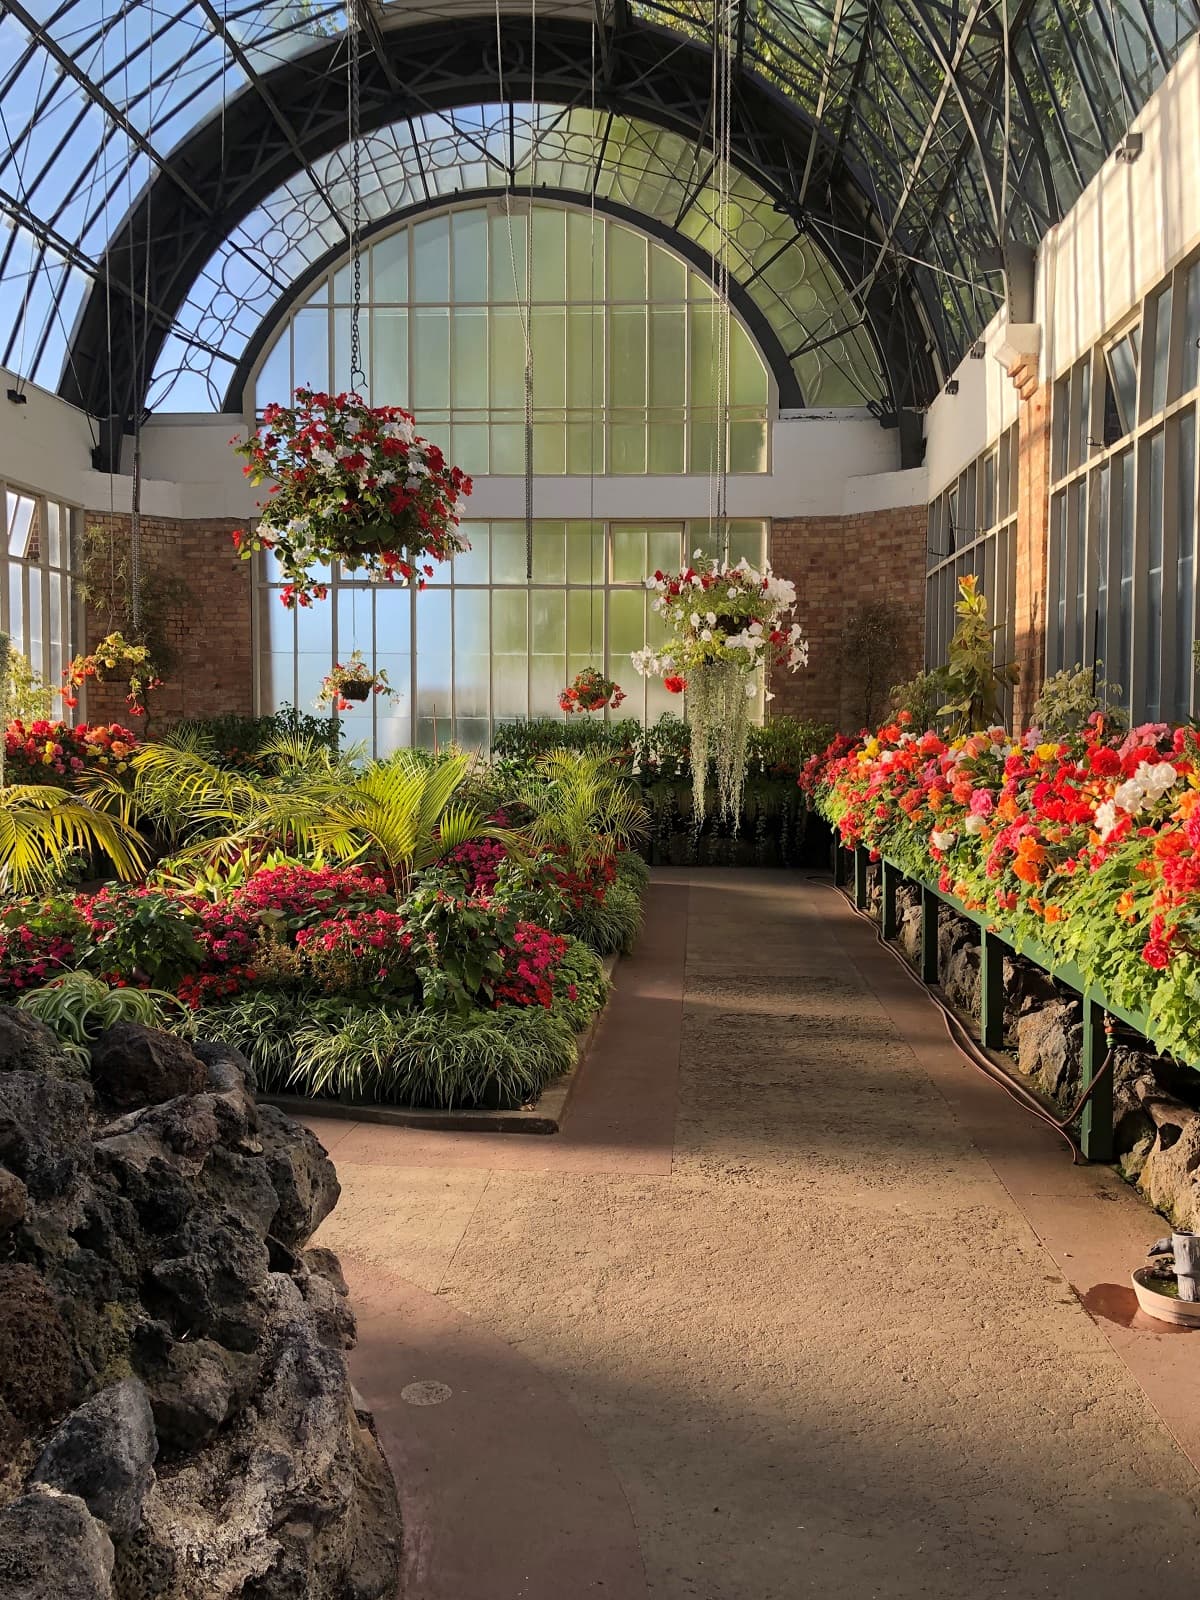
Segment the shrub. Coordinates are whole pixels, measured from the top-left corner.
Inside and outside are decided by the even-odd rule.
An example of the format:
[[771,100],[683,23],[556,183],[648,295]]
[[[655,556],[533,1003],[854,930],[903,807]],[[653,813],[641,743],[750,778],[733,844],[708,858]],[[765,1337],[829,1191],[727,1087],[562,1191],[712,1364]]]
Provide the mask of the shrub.
[[405,916],[379,907],[349,915],[336,916],[298,930],[295,943],[316,986],[328,994],[358,993],[383,994],[411,990],[415,984],[414,941]]
[[1060,740],[1084,734],[1093,715],[1102,714],[1111,733],[1124,733],[1129,723],[1121,703],[1121,686],[1106,681],[1100,674],[1102,663],[1097,663],[1096,671],[1082,666],[1062,670],[1046,680],[1033,709],[1033,724],[1047,740]]
[[275,775],[279,766],[277,747],[281,740],[292,739],[323,747],[336,754],[339,748],[340,724],[338,717],[305,713],[287,704],[277,712],[261,716],[230,714],[210,718],[184,719],[173,725],[172,737],[187,741],[223,768]]
[[294,1035],[303,1024],[333,1024],[344,1019],[350,1009],[344,999],[332,999],[307,988],[276,989],[251,988],[233,997],[208,1000],[195,1012],[188,1029],[192,1037],[217,1041],[237,1048],[251,1064],[261,1090],[278,1093],[286,1089],[297,1064]]
[[198,936],[200,921],[197,907],[181,896],[142,886],[108,885],[93,896],[79,896],[75,904],[87,928],[87,945],[81,950],[82,963],[104,974],[112,973],[127,981],[174,988],[185,974],[200,969],[206,952]]
[[554,982],[554,1009],[575,1034],[585,1032],[607,1002],[610,986],[601,960],[594,951],[578,939],[568,936],[564,942],[566,947],[558,962]]
[[424,1107],[516,1107],[536,1098],[551,1079],[570,1069],[576,1059],[575,1039],[567,1020],[540,1008],[508,1007],[453,1016],[385,1008],[347,1009],[339,1020],[312,1018],[292,1035],[296,1064],[289,1083],[301,1093],[315,1096],[330,1095]]
[[608,890],[603,899],[587,899],[571,910],[566,919],[566,930],[588,945],[599,955],[631,952],[644,921],[640,891],[631,882],[618,880]]
[[88,938],[87,925],[71,899],[60,896],[38,901],[21,902],[0,911],[0,995],[13,997],[76,964],[78,950]]

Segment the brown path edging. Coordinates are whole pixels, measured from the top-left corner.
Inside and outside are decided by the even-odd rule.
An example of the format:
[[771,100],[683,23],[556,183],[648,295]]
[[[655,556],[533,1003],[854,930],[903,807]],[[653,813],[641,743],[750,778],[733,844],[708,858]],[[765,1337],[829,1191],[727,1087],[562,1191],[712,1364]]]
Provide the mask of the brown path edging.
[[[306,1096],[266,1093],[257,1095],[258,1102],[273,1105],[295,1117],[315,1116],[336,1120],[439,1131],[502,1134],[552,1135],[558,1132],[580,1071],[588,1056],[612,996],[585,1032],[576,1036],[576,1061],[572,1067],[546,1086],[533,1106],[498,1110],[422,1108],[395,1106],[368,1101],[314,1099]],[[611,980],[620,956],[614,954],[604,961],[605,976]]]
[[[438,1297],[343,1254],[342,1263],[358,1318],[360,1341],[348,1360],[353,1381],[374,1416],[378,1436],[396,1478],[404,1530],[402,1600],[580,1600],[593,1594],[615,1600],[644,1600],[648,1593],[636,1528],[626,1498],[605,1452],[552,1380],[524,1357]],[[411,1384],[444,1384],[451,1393],[431,1405],[427,1392],[406,1398],[403,1391]]]
[[939,1012],[917,983],[909,979],[831,884],[809,880],[808,893],[819,894],[830,932],[907,1043],[1008,1194],[1011,1201],[1139,1387],[1196,1472],[1200,1474],[1200,1388],[1194,1379],[1200,1346],[1187,1344],[1194,1330],[1176,1329],[1133,1309],[1129,1273],[1143,1262],[1147,1245],[1166,1227],[1159,1215],[1108,1165],[1072,1166],[1062,1140],[965,1062],[947,1035]]

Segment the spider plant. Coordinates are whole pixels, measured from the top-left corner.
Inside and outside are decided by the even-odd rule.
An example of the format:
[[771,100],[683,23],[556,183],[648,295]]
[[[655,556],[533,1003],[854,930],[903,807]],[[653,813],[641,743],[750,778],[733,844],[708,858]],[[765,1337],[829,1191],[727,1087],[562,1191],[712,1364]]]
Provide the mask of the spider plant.
[[164,1028],[186,1016],[186,1009],[176,997],[163,990],[111,986],[86,972],[74,971],[22,995],[16,1003],[19,1008],[29,1012],[52,1028],[64,1050],[76,1060],[87,1063],[88,1046],[103,1030],[119,1021],[133,1021],[149,1027]]

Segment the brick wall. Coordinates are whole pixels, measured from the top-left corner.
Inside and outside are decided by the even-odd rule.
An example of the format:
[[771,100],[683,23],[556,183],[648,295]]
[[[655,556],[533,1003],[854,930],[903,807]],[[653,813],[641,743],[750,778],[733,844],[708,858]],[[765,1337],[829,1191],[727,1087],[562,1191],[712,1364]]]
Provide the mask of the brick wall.
[[[151,697],[150,712],[155,731],[181,716],[204,716],[230,712],[249,713],[253,708],[253,659],[251,629],[251,566],[237,556],[230,539],[237,520],[143,518],[141,548],[144,571],[161,570],[181,579],[188,588],[187,599],[169,609],[164,632],[176,661],[164,686]],[[93,719],[129,719],[120,687],[91,684],[87,696],[87,715]],[[84,626],[88,649],[108,630],[109,615],[102,600],[88,606]],[[130,516],[87,513],[86,526],[113,532],[119,540],[129,541]]]
[[861,689],[849,679],[841,659],[841,635],[846,622],[864,603],[883,600],[893,605],[904,629],[904,642],[890,676],[893,683],[913,677],[923,663],[927,508],[921,505],[845,516],[775,519],[771,535],[771,563],[777,573],[794,581],[798,592],[797,616],[810,642],[810,666],[794,675],[776,673],[769,711],[828,721],[852,732],[861,725]]

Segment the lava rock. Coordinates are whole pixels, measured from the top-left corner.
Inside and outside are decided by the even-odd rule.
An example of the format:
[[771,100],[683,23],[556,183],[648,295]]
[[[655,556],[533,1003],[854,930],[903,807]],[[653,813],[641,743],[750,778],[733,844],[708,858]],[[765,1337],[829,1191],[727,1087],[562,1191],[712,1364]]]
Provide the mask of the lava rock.
[[24,1219],[28,1196],[28,1192],[24,1183],[13,1173],[0,1167],[0,1235],[9,1232]]
[[86,1069],[79,1061],[66,1054],[53,1030],[39,1019],[17,1007],[0,1005],[0,1072],[16,1071],[41,1073],[65,1079],[78,1079],[86,1076]]
[[258,1291],[270,1271],[267,1245],[237,1215],[199,1212],[189,1215],[181,1232],[164,1245],[164,1257],[151,1266],[150,1275],[169,1321],[179,1334],[210,1336],[234,1350],[252,1350],[261,1327],[262,1313]]
[[131,1107],[156,1104],[178,1096],[199,1094],[206,1086],[208,1074],[205,1065],[186,1043],[175,1036],[131,1022],[119,1022],[102,1032],[91,1049],[92,1080],[105,1098],[118,1107]]
[[156,1428],[164,1455],[175,1455],[205,1444],[235,1414],[252,1390],[258,1375],[258,1364],[249,1356],[228,1351],[212,1340],[203,1338],[171,1343],[157,1372],[147,1380]]
[[128,1378],[99,1392],[70,1414],[54,1433],[39,1458],[34,1475],[35,1484],[82,1498],[92,1515],[106,1524],[114,1539],[131,1536],[141,1526],[145,1499],[154,1478],[153,1466],[158,1449],[153,1416],[145,1387],[137,1378]]
[[76,1395],[79,1377],[67,1325],[43,1278],[27,1263],[0,1264],[0,1400],[14,1418],[35,1430],[68,1409]]
[[92,1100],[89,1086],[33,1071],[11,1070],[0,1074],[0,1160],[24,1182],[33,1199],[63,1214],[74,1209],[69,1203],[94,1161],[88,1123]]
[[0,1510],[0,1594],[9,1600],[111,1600],[114,1551],[109,1536],[81,1499],[42,1488],[26,1494]]
[[294,1247],[303,1246],[333,1209],[340,1195],[340,1186],[333,1163],[314,1134],[275,1107],[259,1106],[259,1138],[266,1156],[268,1169],[279,1202],[270,1231],[282,1242]]
[[1019,1070],[1047,1094],[1065,1103],[1072,1097],[1080,1081],[1082,1050],[1082,1018],[1080,1002],[1058,999],[1022,1015],[1017,1022],[1017,1061]]
[[252,1093],[258,1089],[257,1077],[252,1066],[246,1057],[233,1046],[220,1041],[198,1040],[192,1042],[192,1050],[207,1068],[209,1088],[218,1092],[227,1091],[241,1087]]

